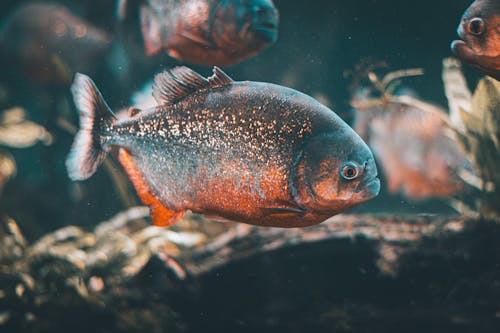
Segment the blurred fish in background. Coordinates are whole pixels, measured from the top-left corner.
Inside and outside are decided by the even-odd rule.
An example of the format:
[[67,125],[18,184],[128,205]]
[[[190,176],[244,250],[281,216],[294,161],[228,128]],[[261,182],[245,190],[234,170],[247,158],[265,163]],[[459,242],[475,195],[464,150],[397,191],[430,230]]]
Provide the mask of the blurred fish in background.
[[178,60],[200,65],[207,65],[227,66],[235,64],[251,57],[272,45],[277,40],[278,34],[279,14],[271,0],[184,0],[180,1],[168,0],[151,0],[147,1],[121,0],[118,5],[118,17],[125,29],[133,29],[125,32],[126,38],[130,38],[137,28],[135,24],[129,24],[130,20],[139,19],[145,55],[154,55],[164,52]]
[[62,85],[69,85],[76,71],[91,71],[95,66],[95,62],[99,60],[110,46],[111,40],[110,34],[94,26],[88,22],[72,13],[69,9],[61,5],[46,3],[28,3],[19,7],[3,21],[0,31],[0,49],[6,62],[14,65],[19,72],[29,79],[42,83]]
[[376,156],[387,181],[387,186],[390,193],[394,194],[401,193],[406,197],[413,200],[417,200],[433,197],[447,198],[459,193],[465,184],[460,175],[463,172],[474,172],[471,163],[466,157],[453,137],[453,133],[446,123],[447,110],[416,98],[411,90],[401,89],[394,93],[394,82],[398,79],[407,75],[421,75],[420,69],[389,73],[381,81],[372,71],[369,74],[374,86],[359,88],[354,95],[351,103],[355,110],[355,130],[366,140]]

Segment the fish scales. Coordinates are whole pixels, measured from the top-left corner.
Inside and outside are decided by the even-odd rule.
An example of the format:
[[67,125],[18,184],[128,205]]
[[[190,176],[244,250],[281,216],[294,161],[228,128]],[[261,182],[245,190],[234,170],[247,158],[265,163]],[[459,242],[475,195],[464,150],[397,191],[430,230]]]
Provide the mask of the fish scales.
[[[292,169],[294,154],[312,132],[312,115],[307,111],[312,103],[305,97],[302,105],[283,95],[283,88],[261,83],[243,83],[215,90],[201,92],[188,97],[173,107],[159,106],[151,112],[138,115],[134,118],[117,126],[119,141],[114,141],[115,136],[109,136],[109,144],[122,143],[124,139],[138,166],[144,173],[156,192],[174,207],[183,205],[175,200],[180,196],[200,205],[208,204],[216,197],[214,205],[223,208],[227,205],[236,205],[240,202],[263,202],[270,199],[279,203],[287,201],[289,170]],[[325,108],[323,117],[315,116],[316,126],[328,122],[335,127],[335,120],[328,115],[332,112]],[[268,100],[264,103],[251,103],[259,96],[261,89],[266,89]],[[235,196],[229,191],[233,187],[244,189],[239,196]],[[268,194],[270,188],[280,188],[279,193]],[[290,97],[297,96],[291,89],[288,93]],[[227,95],[237,96],[228,101]],[[116,128],[109,128],[112,134]]]
[[[122,161],[139,193],[147,193],[143,200],[151,206],[162,206],[169,216],[179,217],[178,213],[187,210],[254,224],[290,227],[318,223],[330,216],[376,195],[380,189],[373,157],[364,142],[335,113],[312,98],[295,90],[272,84],[246,81],[234,82],[219,69],[214,69],[214,76],[206,79],[186,68],[179,68],[157,75],[154,96],[160,104],[152,109],[141,111],[128,119],[119,121],[96,117],[97,121],[104,123],[93,135],[94,145],[105,151],[116,145],[128,151]],[[78,148],[74,148],[67,163],[71,178],[83,179],[96,170],[94,160],[76,160]],[[355,172],[363,176],[352,182],[347,189],[338,174],[345,171],[344,158],[357,159],[349,162]],[[76,82],[75,102],[84,110],[93,98],[80,91],[83,85],[91,81]],[[99,156],[100,152],[93,150],[89,156]],[[316,175],[322,172],[324,179],[316,179]],[[82,140],[77,136],[74,147]],[[311,147],[312,152],[305,153],[306,147]],[[324,165],[333,169],[321,171]],[[81,146],[90,146],[86,140]],[[85,117],[81,122],[86,129]]]

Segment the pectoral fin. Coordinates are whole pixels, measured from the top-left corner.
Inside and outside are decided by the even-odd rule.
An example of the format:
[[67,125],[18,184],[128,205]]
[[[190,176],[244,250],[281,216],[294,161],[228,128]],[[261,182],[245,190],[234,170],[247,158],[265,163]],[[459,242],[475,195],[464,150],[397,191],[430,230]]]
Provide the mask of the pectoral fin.
[[208,42],[205,38],[196,35],[187,31],[184,31],[180,33],[180,35],[193,42],[200,45],[201,46],[208,49],[214,48],[214,46]]
[[270,215],[281,215],[279,216],[288,215],[301,215],[306,213],[306,210],[302,208],[298,207],[261,207]]
[[119,151],[119,159],[136,190],[143,203],[149,207],[151,211],[150,214],[154,225],[158,226],[169,227],[175,224],[185,214],[185,210],[179,211],[172,210],[161,203],[152,190],[140,171],[137,167],[128,151],[122,148]]

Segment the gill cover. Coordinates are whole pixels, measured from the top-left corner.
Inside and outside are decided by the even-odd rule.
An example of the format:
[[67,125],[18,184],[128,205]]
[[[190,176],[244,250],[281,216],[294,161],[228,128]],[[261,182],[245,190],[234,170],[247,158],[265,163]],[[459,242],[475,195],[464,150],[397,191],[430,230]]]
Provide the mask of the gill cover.
[[372,153],[366,145],[357,135],[353,136],[353,132],[346,124],[347,129],[332,133],[324,133],[310,139],[296,159],[290,180],[293,198],[299,205],[313,211],[335,213],[345,210],[375,195],[363,191],[366,183],[375,179],[377,175]]

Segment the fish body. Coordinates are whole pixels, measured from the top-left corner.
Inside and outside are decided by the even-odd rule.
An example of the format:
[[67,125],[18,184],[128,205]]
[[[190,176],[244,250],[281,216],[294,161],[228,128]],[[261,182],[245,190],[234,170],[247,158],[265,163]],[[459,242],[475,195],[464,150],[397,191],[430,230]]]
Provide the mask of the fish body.
[[171,225],[188,209],[200,213],[258,225],[286,227],[304,226],[318,223],[338,213],[376,196],[380,186],[372,153],[358,135],[332,111],[312,98],[294,90],[273,84],[254,82],[235,82],[216,67],[213,76],[205,78],[185,67],[178,67],[156,76],[153,91],[158,106],[148,110],[133,110],[131,118],[118,121],[110,116],[100,95],[90,79],[81,75],[77,76],[73,88],[76,103],[82,115],[80,130],[67,161],[70,178],[83,180],[93,174],[111,146],[120,146],[120,158],[143,201],[152,208],[154,224]]
[[452,50],[457,57],[475,67],[484,73],[500,81],[500,1],[496,0],[476,0],[467,8],[462,17],[457,30],[458,34],[462,40],[454,40],[451,45]]
[[368,143],[380,162],[381,169],[387,180],[388,189],[390,193],[403,193],[408,199],[419,200],[431,197],[449,197],[459,192],[463,187],[463,181],[459,175],[461,170],[473,171],[472,165],[453,138],[453,134],[444,121],[447,114],[445,110],[407,95],[393,96],[391,100],[380,106],[356,109],[356,120],[354,128]]
[[83,70],[104,54],[111,42],[111,38],[108,34],[75,15],[62,5],[39,3],[32,3],[21,6],[8,16],[0,28],[0,48],[10,63],[16,64],[26,76],[35,81],[44,83],[69,84],[75,72]]
[[[272,0],[147,0],[135,4],[139,13],[142,36],[146,53],[151,56],[164,51],[174,58],[195,64],[225,66],[240,62],[255,55],[271,45],[277,40],[279,16]],[[128,11],[132,11],[133,1],[129,0],[119,3],[119,16],[124,22]]]

